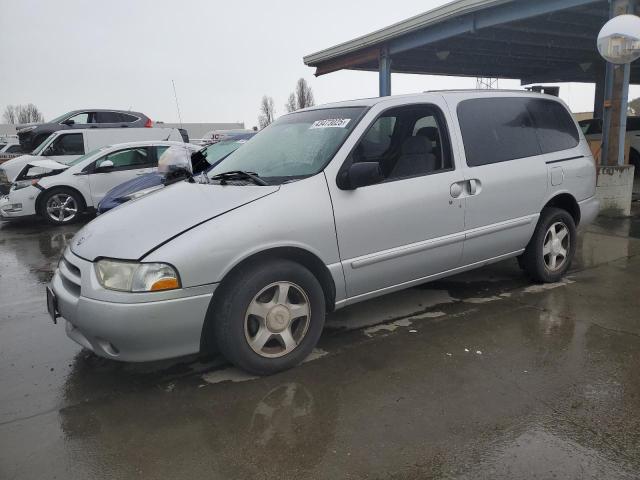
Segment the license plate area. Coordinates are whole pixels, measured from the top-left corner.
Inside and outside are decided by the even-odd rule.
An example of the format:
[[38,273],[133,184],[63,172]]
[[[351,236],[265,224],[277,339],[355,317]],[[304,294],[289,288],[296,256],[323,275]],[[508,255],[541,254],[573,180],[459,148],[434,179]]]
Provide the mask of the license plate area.
[[46,287],[47,307],[48,312],[54,324],[57,324],[57,318],[61,316],[58,311],[57,300],[55,294],[50,287]]

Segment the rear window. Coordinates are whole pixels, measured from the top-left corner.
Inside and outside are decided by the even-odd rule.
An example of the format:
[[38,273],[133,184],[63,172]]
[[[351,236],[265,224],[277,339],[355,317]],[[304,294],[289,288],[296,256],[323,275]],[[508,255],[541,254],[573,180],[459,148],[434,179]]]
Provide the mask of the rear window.
[[138,119],[138,117],[129,114],[121,113],[119,115],[122,122],[131,123],[136,122]]
[[460,103],[457,110],[468,166],[477,166],[528,157],[567,149],[575,147],[579,141],[579,134],[571,116],[561,104],[552,100],[523,97],[494,98],[467,99]]

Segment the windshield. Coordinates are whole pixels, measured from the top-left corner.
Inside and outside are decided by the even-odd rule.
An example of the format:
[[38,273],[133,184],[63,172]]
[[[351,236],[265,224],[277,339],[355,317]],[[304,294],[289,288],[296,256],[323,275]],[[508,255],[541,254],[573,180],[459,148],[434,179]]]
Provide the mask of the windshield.
[[68,112],[64,114],[51,120],[48,122],[46,123],[59,123],[65,119],[70,115],[70,112]]
[[236,150],[248,141],[248,139],[238,139],[236,140],[224,140],[207,147],[203,153],[207,162],[211,165],[217,164],[217,162]]
[[31,154],[36,156],[39,155],[50,142],[50,141],[53,137],[57,136],[57,133],[53,133],[46,138],[46,139],[41,142],[37,148],[33,150]]
[[241,148],[235,151],[208,172],[209,177],[226,172],[239,170],[253,172],[271,183],[283,182],[293,178],[298,178],[316,174],[325,167],[351,132],[365,111],[365,107],[348,107],[346,108],[328,108],[290,114],[281,118],[262,131]]

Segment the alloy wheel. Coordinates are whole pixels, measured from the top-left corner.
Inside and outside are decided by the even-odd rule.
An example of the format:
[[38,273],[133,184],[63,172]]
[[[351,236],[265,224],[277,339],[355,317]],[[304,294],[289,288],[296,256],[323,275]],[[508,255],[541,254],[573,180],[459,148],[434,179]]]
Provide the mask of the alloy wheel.
[[300,286],[289,282],[276,282],[265,287],[252,299],[246,311],[244,327],[246,340],[253,351],[262,357],[273,358],[284,356],[297,348],[307,334],[311,319],[311,309],[308,296]]
[[568,228],[563,222],[555,222],[549,228],[545,236],[543,244],[543,256],[546,268],[550,271],[555,271],[559,270],[564,266],[568,259],[568,255],[570,244],[570,233]]
[[59,193],[51,196],[46,203],[46,210],[49,217],[56,222],[61,223],[65,223],[69,222],[75,218],[78,212],[78,206],[76,201],[72,195],[64,193]]

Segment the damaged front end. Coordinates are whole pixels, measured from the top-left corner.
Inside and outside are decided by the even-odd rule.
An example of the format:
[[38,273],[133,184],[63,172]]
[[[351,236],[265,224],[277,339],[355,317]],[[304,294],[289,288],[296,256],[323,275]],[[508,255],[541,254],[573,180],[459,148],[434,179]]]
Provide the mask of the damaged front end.
[[68,166],[52,160],[42,160],[29,163],[21,170],[14,180],[11,186],[11,191],[19,190],[30,186],[34,186],[42,190],[38,183],[40,179],[51,176],[56,175],[69,168]]

